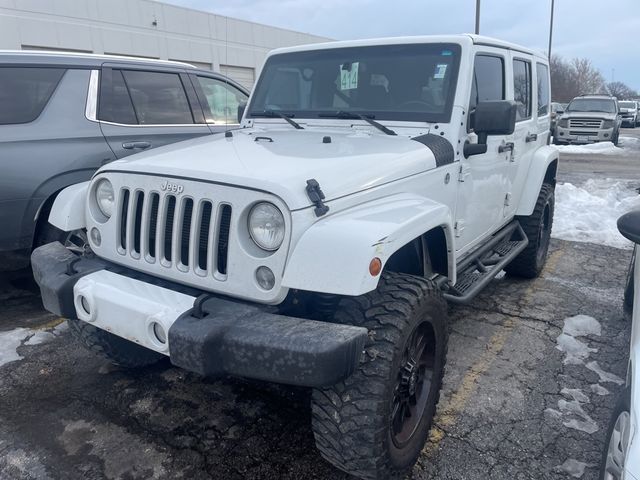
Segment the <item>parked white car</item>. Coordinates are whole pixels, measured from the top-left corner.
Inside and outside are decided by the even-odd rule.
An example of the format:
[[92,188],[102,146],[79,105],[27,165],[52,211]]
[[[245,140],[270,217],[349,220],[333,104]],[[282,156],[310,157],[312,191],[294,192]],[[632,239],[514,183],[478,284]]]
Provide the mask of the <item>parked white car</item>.
[[622,126],[628,126],[634,128],[640,125],[640,109],[639,102],[635,101],[618,101],[618,104],[622,121]]
[[613,413],[605,445],[606,449],[603,456],[600,475],[601,480],[640,480],[640,302],[640,262],[635,261],[640,239],[640,211],[636,211],[623,215],[618,221],[618,228],[624,236],[635,243],[634,251],[625,288],[625,309],[631,310],[632,324],[630,353],[628,370],[625,387],[621,394]]
[[92,255],[80,258],[54,242],[35,251],[31,260],[46,308],[69,319],[71,328],[86,345],[124,366],[143,366],[168,355],[173,364],[206,375],[226,374],[312,387],[312,426],[320,453],[340,469],[362,478],[396,478],[410,470],[422,450],[436,409],[446,358],[448,333],[446,301],[467,303],[502,270],[527,278],[537,277],[545,263],[552,224],[558,151],[549,145],[550,85],[547,57],[526,48],[485,37],[461,35],[336,42],[276,50],[269,55],[245,111],[240,130],[159,149],[104,166],[90,181],[61,192],[49,220],[64,231],[87,228]]

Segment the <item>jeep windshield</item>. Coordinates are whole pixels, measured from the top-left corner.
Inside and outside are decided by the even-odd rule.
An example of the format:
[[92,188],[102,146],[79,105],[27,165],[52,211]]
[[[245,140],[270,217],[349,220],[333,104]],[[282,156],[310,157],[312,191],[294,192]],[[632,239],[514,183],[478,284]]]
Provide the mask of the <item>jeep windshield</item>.
[[248,111],[248,117],[264,117],[266,112],[279,111],[291,118],[357,118],[362,115],[370,119],[429,122],[445,122],[450,120],[460,60],[460,45],[442,44],[404,44],[326,49],[278,54],[270,57],[267,61],[255,89]]
[[580,98],[578,99],[574,99],[569,105],[567,109],[568,112],[593,112],[616,113],[616,108],[614,100],[608,99],[594,99]]
[[635,109],[636,107],[636,106],[635,102],[628,101],[624,101],[622,102],[618,102],[619,107],[622,108]]

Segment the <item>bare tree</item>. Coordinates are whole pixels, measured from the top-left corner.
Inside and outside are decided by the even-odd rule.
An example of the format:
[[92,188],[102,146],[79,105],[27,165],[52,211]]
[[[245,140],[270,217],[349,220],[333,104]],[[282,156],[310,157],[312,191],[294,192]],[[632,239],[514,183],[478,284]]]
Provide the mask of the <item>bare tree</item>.
[[604,79],[600,71],[594,68],[590,60],[583,58],[574,58],[571,63],[571,66],[573,70],[573,80],[576,85],[578,91],[578,95],[604,93]]
[[550,61],[552,93],[554,101],[565,103],[570,101],[577,96],[587,94],[591,94],[606,93],[605,82],[601,73],[592,65],[591,61],[585,58],[574,58],[570,63],[555,54]]
[[620,100],[626,100],[633,99],[638,97],[638,92],[637,92],[629,87],[623,82],[615,81],[607,84],[606,87],[610,95],[617,97]]

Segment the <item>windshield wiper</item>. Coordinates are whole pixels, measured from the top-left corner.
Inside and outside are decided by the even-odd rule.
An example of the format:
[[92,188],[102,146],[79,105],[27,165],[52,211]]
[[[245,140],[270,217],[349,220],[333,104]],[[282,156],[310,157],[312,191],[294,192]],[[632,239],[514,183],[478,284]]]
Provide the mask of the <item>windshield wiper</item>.
[[338,111],[334,113],[321,113],[317,115],[320,117],[329,118],[352,119],[360,119],[368,123],[384,133],[388,135],[397,135],[395,131],[394,131],[374,120],[373,121],[374,116],[370,115],[366,116],[355,112],[343,111]]
[[249,115],[257,117],[272,117],[270,118],[278,117],[283,119],[295,128],[298,129],[305,129],[299,124],[290,118],[294,116],[293,114],[286,114],[279,111],[273,110],[265,110],[261,112],[253,112]]

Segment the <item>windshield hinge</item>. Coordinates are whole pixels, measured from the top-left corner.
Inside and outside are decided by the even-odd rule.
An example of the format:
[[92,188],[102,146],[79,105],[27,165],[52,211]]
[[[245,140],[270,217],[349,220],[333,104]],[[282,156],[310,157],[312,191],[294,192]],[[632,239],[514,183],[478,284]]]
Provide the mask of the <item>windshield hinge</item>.
[[307,183],[306,190],[308,196],[311,201],[315,206],[314,212],[317,217],[320,217],[324,215],[329,211],[329,207],[324,204],[323,201],[325,197],[317,180],[313,179],[310,179],[305,182]]

